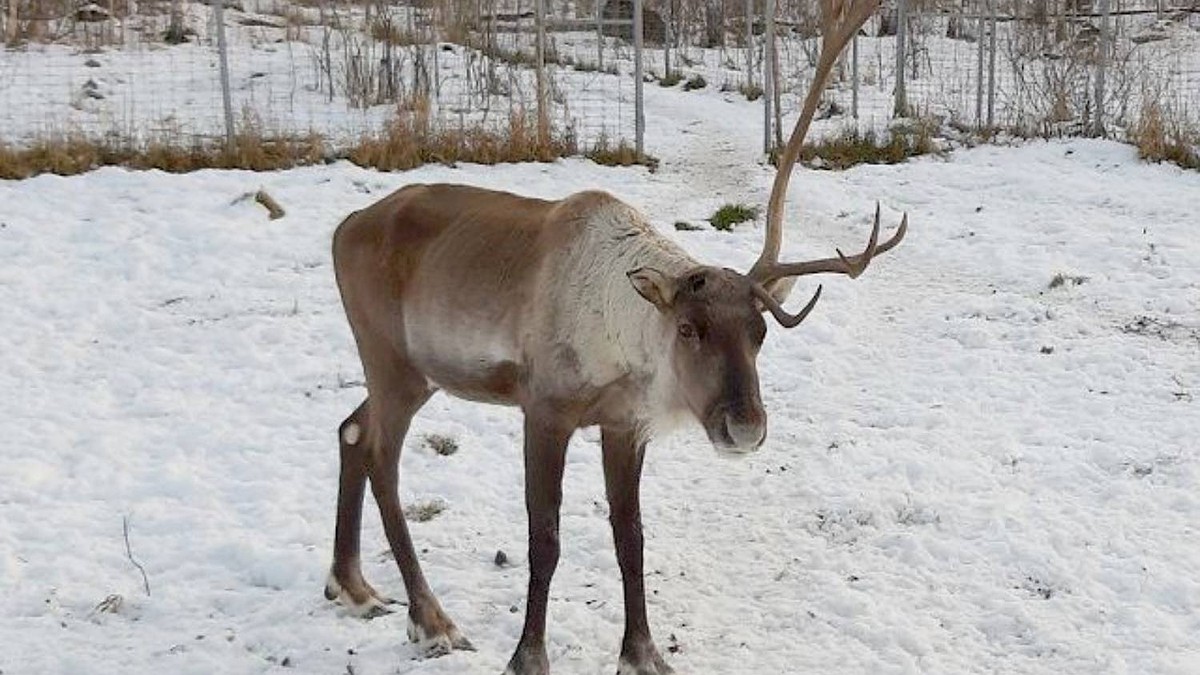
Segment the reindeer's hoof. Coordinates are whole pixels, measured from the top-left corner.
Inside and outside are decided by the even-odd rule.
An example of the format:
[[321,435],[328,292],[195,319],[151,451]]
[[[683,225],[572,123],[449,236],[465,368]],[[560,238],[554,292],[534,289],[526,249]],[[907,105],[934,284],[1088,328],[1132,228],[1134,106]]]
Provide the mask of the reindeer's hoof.
[[410,609],[407,631],[409,640],[416,644],[423,658],[435,658],[446,655],[455,650],[466,651],[476,651],[472,644],[445,615],[440,609],[429,613],[420,622],[416,614]]
[[617,675],[674,675],[675,671],[663,659],[655,647],[651,645],[623,654],[619,660],[618,665]]
[[617,675],[674,675],[675,671],[663,662],[635,665],[621,660],[618,665]]
[[355,581],[340,582],[332,572],[328,577],[323,594],[327,600],[335,601],[344,607],[349,614],[364,619],[372,619],[392,613],[388,605],[395,605],[396,601],[381,595],[361,578]]
[[550,670],[548,657],[544,648],[540,649],[527,648],[520,644],[505,670],[503,675],[549,675]]

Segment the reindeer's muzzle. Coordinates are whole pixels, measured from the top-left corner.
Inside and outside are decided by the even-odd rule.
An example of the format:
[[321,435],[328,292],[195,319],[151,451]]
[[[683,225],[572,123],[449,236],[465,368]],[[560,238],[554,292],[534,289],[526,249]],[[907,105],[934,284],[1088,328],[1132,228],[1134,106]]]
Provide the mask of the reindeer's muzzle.
[[727,433],[735,449],[742,451],[750,451],[757,450],[762,444],[765,439],[766,428],[765,419],[760,415],[756,420],[748,421],[727,415],[725,422]]
[[717,449],[728,452],[747,453],[757,450],[765,440],[766,432],[766,414],[760,403],[754,402],[746,406],[739,408],[724,406],[719,407],[710,414],[704,426],[711,441]]

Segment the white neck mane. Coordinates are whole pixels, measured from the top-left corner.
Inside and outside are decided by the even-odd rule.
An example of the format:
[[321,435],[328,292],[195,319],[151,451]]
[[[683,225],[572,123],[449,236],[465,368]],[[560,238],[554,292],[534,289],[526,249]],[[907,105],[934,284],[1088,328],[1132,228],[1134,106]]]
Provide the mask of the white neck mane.
[[641,267],[651,267],[674,277],[700,265],[678,246],[656,232],[634,208],[615,200],[589,211],[587,224],[559,264],[559,286],[551,301],[558,310],[552,326],[556,340],[573,348],[578,355],[588,384],[600,386],[626,376],[649,379],[644,400],[636,408],[646,411],[643,422],[651,432],[669,424],[679,406],[675,399],[675,385],[670,356],[675,329],[653,305],[636,293],[626,273]]

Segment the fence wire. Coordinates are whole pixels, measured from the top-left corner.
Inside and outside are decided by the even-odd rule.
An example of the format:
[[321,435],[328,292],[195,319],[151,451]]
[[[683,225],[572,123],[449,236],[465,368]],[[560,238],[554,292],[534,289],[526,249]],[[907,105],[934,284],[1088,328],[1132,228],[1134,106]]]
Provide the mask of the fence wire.
[[[636,108],[632,22],[635,0],[543,0],[544,68],[538,73],[538,0],[211,0],[223,2],[229,96],[235,128],[267,135],[318,135],[343,145],[419,110],[448,128],[502,127],[542,106],[555,132],[573,137],[581,147],[635,140]],[[849,123],[885,129],[896,116],[932,118],[961,128],[1006,128],[1034,134],[1124,133],[1154,109],[1180,124],[1200,126],[1200,4],[1185,0],[888,0],[838,64],[814,133]],[[5,0],[0,16],[0,142],[15,144],[52,135],[171,141],[218,138],[226,133],[215,6],[189,0]],[[820,43],[816,1],[799,0],[645,0],[643,18],[645,78],[665,86],[716,88],[759,101],[773,72],[765,58],[768,41],[776,48],[777,118],[786,127],[811,79]],[[775,8],[774,35],[768,35],[767,7]],[[778,141],[782,130],[765,130]]]
[[[528,7],[460,3],[320,2],[277,0],[223,0],[229,95],[236,132],[251,129],[263,135],[321,135],[336,146],[379,131],[392,120],[421,109],[443,128],[501,128],[539,109],[535,19]],[[0,141],[16,145],[35,138],[61,135],[173,142],[224,137],[226,130],[215,6],[187,1],[76,6],[56,0],[11,0],[0,14],[7,47],[0,50]],[[581,147],[633,139],[632,72],[620,55],[630,48],[598,39],[592,9],[578,21],[573,5],[548,18],[545,77],[547,117],[555,133],[572,137]]]

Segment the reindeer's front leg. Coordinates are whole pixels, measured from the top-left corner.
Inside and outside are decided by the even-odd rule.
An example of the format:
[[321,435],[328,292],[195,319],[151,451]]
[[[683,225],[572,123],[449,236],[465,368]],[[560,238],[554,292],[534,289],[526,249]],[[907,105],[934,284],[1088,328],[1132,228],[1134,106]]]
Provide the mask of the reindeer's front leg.
[[643,538],[640,509],[640,481],[645,445],[633,431],[604,428],[602,432],[603,462],[613,535],[624,588],[625,630],[617,675],[668,675],[674,672],[663,660],[652,639],[646,614],[643,569]]
[[560,555],[559,532],[559,514],[562,497],[562,481],[566,448],[575,427],[552,415],[535,410],[526,410],[525,425],[525,487],[528,522],[528,554],[530,571],[525,622],[520,641],[504,675],[547,675],[550,668],[545,645],[545,632],[549,587]]

